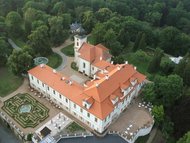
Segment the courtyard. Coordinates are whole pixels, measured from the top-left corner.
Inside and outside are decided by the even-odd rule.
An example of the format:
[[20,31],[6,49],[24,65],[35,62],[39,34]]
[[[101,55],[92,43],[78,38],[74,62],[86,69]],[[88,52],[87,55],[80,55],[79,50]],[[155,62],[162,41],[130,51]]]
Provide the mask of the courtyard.
[[22,94],[18,94],[9,99],[4,102],[4,106],[1,108],[18,123],[24,128],[28,128],[29,127],[33,128],[43,121],[48,117],[49,109],[43,105],[35,99],[30,95],[26,93]]

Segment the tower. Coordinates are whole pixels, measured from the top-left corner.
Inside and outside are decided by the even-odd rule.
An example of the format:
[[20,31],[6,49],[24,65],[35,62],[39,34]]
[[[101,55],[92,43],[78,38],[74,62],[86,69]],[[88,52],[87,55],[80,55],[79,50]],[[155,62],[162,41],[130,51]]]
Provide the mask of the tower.
[[84,29],[80,28],[76,30],[78,31],[77,32],[78,34],[74,36],[74,51],[75,59],[74,60],[77,64],[78,66],[78,58],[79,54],[78,51],[83,44],[83,43],[87,42],[87,37],[84,33]]

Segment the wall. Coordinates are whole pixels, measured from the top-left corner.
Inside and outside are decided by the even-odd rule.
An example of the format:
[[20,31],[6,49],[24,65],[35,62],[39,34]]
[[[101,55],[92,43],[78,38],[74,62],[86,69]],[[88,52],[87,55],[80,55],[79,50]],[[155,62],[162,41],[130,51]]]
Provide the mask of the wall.
[[[79,71],[86,74],[86,75],[90,76],[90,71],[91,69],[90,62],[87,61],[81,58],[79,58]],[[83,63],[85,63],[85,68],[83,67]]]

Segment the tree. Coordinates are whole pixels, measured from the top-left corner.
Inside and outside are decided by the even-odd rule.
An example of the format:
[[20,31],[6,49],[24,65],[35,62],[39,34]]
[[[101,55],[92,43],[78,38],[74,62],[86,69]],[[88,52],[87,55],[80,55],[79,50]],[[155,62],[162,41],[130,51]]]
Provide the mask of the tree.
[[105,25],[101,23],[97,23],[93,29],[92,33],[92,37],[93,36],[95,40],[95,44],[102,43],[104,42],[104,36],[106,32],[106,30]]
[[63,13],[64,13],[65,9],[64,3],[61,1],[62,2],[58,2],[53,6],[52,13],[55,15],[59,15]]
[[8,13],[6,17],[6,22],[5,20],[8,29],[8,33],[12,36],[20,36],[22,33],[22,26],[21,28],[22,23],[22,19],[19,13],[12,11]]
[[154,83],[148,83],[150,84],[146,84],[146,86],[142,89],[142,93],[140,94],[144,97],[143,98],[146,102],[150,102],[154,104],[156,104],[156,94],[154,88]]
[[96,14],[96,19],[100,22],[105,22],[111,18],[112,12],[110,9],[106,8],[101,8],[96,12],[95,16]]
[[190,141],[190,131],[188,131],[184,136],[177,141],[177,143],[189,143]]
[[146,36],[144,32],[141,37],[141,39],[138,46],[140,47],[137,49],[145,49],[146,47]]
[[63,18],[59,16],[57,17],[56,16],[49,18],[48,22],[49,20],[50,32],[49,30],[51,42],[54,44],[52,45],[56,45],[56,46],[60,44],[66,40],[69,34],[68,31],[63,29]]
[[149,64],[148,68],[148,72],[153,73],[157,72],[159,70],[160,66],[161,59],[163,55],[163,50],[161,50],[157,48],[154,54],[154,56]]
[[112,55],[117,56],[122,52],[123,46],[117,41],[117,37],[115,31],[114,33],[113,29],[109,29],[104,36],[104,42],[106,46],[107,47],[111,49],[111,51]]
[[0,66],[5,65],[6,62],[9,55],[10,55],[11,51],[11,49],[10,49],[8,44],[5,40],[4,38],[0,37],[0,52],[1,50],[0,55],[0,60],[1,58],[0,62]]
[[87,32],[89,33],[93,30],[92,29],[94,26],[96,22],[96,21],[93,11],[87,11],[82,14],[82,18],[81,21],[82,19],[82,24]]
[[161,49],[162,49],[167,53],[171,54],[175,56],[183,55],[187,52],[190,47],[190,38],[189,36],[185,34],[180,32],[177,28],[170,26],[165,28],[161,31],[160,36],[160,45]]
[[152,112],[153,117],[154,115],[155,124],[158,125],[162,124],[164,120],[164,113],[165,115],[163,105],[157,106],[157,105],[153,107]]
[[134,52],[138,50],[140,41],[142,37],[142,32],[138,32],[138,34],[136,38],[135,43],[133,49]]
[[184,70],[184,83],[189,86],[190,86],[190,60],[189,60]]
[[163,56],[160,63],[160,67],[163,73],[167,75],[172,72],[175,66],[174,62],[172,62],[169,58],[164,56],[164,58]]
[[7,29],[5,21],[5,18],[0,16],[0,37],[6,37],[7,35]]
[[48,27],[46,26],[41,26],[39,27],[28,36],[29,42],[29,43],[34,50],[36,54],[40,54],[42,56],[46,56],[52,53],[52,50],[50,46],[50,42],[49,42],[50,40],[48,36]]
[[23,73],[27,73],[28,70],[32,67],[33,63],[33,59],[31,55],[29,54],[28,53],[28,52],[21,50],[14,49],[11,55],[9,56],[8,61],[8,65],[12,72],[16,75],[21,75]]
[[128,31],[124,28],[122,28],[119,33],[118,37],[117,38],[120,43],[126,47],[128,44],[130,40],[130,37]]
[[162,76],[156,76],[154,80],[154,88],[155,90],[157,103],[161,104],[165,107],[172,107],[170,106],[174,105],[175,101],[179,99],[182,95],[183,87],[183,79],[177,75],[170,75],[166,77]]

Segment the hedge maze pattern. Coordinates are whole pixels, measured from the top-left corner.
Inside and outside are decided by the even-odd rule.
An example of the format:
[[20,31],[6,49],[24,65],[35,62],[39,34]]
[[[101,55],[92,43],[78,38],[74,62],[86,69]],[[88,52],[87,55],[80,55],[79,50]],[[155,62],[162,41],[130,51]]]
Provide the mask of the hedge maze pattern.
[[[49,109],[40,103],[38,101],[28,94],[18,94],[13,97],[9,99],[4,102],[4,106],[1,108],[8,114],[24,128],[31,127],[33,128],[48,117]],[[23,105],[28,105],[26,104],[30,104],[32,107],[30,111],[31,112],[25,113],[20,113],[20,107]]]

